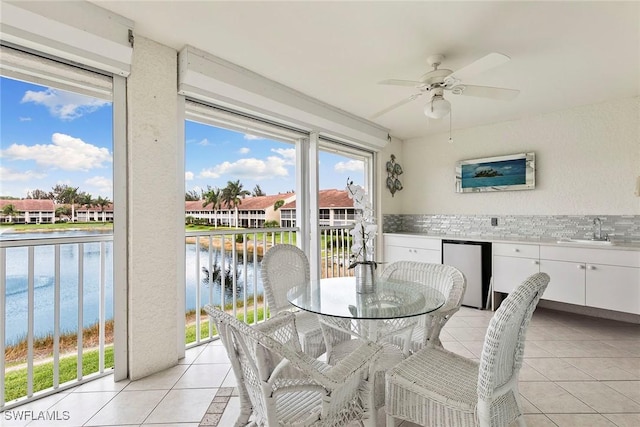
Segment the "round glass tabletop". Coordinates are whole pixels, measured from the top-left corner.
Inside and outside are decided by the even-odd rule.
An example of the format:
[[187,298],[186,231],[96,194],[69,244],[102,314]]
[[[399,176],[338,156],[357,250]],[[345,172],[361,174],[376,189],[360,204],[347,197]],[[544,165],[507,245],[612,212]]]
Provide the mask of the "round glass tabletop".
[[300,285],[289,290],[287,296],[289,302],[300,309],[322,315],[354,319],[394,319],[425,314],[433,311],[441,307],[445,301],[444,295],[426,284],[376,278],[374,291],[369,293],[356,293],[355,277],[341,277],[335,278],[323,279]]

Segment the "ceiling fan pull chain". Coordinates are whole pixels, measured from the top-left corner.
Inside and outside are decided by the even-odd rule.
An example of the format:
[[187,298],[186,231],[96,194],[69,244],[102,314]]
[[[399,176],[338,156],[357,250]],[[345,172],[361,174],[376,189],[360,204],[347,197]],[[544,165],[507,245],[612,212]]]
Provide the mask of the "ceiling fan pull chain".
[[449,128],[449,139],[448,141],[450,144],[453,143],[452,134],[452,111],[450,111],[449,115],[450,119]]

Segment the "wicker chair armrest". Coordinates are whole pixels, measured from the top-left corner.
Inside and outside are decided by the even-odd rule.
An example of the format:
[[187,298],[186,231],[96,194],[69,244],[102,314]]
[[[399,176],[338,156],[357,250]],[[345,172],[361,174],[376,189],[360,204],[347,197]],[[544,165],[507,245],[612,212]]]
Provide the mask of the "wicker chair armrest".
[[345,358],[340,360],[336,365],[332,366],[330,370],[325,373],[327,377],[337,384],[344,383],[347,378],[359,374],[363,371],[368,369],[369,365],[377,359],[383,350],[383,347],[377,344],[370,342],[364,342]]

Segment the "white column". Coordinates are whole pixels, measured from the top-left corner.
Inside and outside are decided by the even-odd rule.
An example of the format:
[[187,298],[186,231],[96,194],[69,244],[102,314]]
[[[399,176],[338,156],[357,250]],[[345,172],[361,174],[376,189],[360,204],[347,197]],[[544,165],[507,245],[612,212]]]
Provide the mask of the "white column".
[[[137,35],[135,39],[132,69],[127,85],[128,119],[128,201],[127,205],[128,223],[128,318],[129,378],[138,379],[177,364],[180,353],[177,347],[178,336],[184,334],[184,330],[178,330],[176,295],[182,283],[177,281],[180,259],[184,257],[184,226],[180,226],[176,217],[179,203],[184,205],[184,188],[177,192],[181,178],[176,154],[182,149],[176,115],[179,97],[176,90],[177,72],[177,51]],[[168,215],[157,215],[165,211]],[[182,236],[182,245],[178,244]]]

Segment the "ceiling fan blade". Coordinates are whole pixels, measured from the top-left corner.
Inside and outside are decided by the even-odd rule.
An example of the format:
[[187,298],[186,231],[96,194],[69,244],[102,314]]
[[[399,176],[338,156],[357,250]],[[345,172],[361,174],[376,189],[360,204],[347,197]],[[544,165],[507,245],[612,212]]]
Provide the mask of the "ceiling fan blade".
[[423,93],[412,94],[411,96],[396,103],[376,113],[369,117],[369,119],[374,119],[389,112],[418,98]]
[[493,87],[469,85],[462,84],[455,86],[452,90],[452,94],[480,97],[501,100],[512,100],[516,98],[520,91],[519,90]]
[[387,85],[406,86],[412,87],[416,87],[421,85],[424,83],[417,81],[404,80],[394,79],[389,79],[381,81],[377,84]]
[[487,55],[460,69],[452,73],[448,78],[454,78],[463,81],[471,77],[510,61],[510,57],[499,53],[494,52]]

